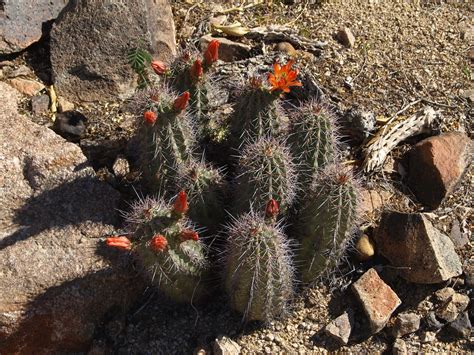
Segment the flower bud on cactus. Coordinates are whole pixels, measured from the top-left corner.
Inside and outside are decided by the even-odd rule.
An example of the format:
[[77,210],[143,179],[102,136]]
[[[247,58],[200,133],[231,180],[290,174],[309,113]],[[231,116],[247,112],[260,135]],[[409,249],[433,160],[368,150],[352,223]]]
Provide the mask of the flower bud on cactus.
[[156,74],[161,75],[165,74],[167,70],[166,64],[160,61],[156,60],[154,61],[152,61],[151,64],[152,68]]
[[260,216],[254,213],[250,213],[240,216],[228,229],[228,236],[225,257],[225,288],[229,296],[232,308],[243,314],[244,320],[259,320],[267,322],[285,315],[288,310],[288,304],[293,295],[294,274],[291,262],[291,255],[287,240],[280,227],[272,223],[268,223]]
[[212,40],[209,44],[205,52],[204,53],[204,62],[206,66],[210,66],[211,65],[218,60],[218,51],[220,43],[218,40]]
[[272,219],[270,218],[275,218],[279,213],[279,207],[278,203],[275,199],[271,198],[267,204],[265,212],[266,217]]
[[174,102],[173,107],[175,111],[179,112],[184,111],[188,103],[190,97],[190,93],[187,91],[186,91],[180,95]]
[[161,235],[158,234],[153,237],[150,242],[150,247],[153,251],[157,252],[161,252],[165,250],[168,244],[168,243],[165,237]]
[[193,81],[196,82],[200,80],[203,75],[203,71],[202,62],[198,59],[197,58],[193,65],[190,69],[190,74]]
[[185,191],[180,191],[178,194],[173,206],[173,212],[179,215],[183,215],[184,214],[188,211],[189,207],[187,199],[187,195]]
[[106,244],[107,246],[116,248],[124,250],[130,250],[131,248],[131,243],[129,239],[127,237],[123,236],[116,236],[114,237],[108,237],[106,240]]
[[181,232],[180,236],[182,241],[191,240],[198,241],[199,239],[199,234],[195,231],[188,229],[186,229]]
[[147,124],[152,125],[155,123],[157,118],[157,114],[155,112],[151,111],[146,111],[144,114],[144,119]]
[[302,202],[296,227],[301,243],[298,256],[303,282],[310,283],[318,279],[324,273],[329,275],[344,253],[347,241],[356,224],[356,212],[358,196],[357,184],[352,177],[339,166],[331,165],[320,173]]

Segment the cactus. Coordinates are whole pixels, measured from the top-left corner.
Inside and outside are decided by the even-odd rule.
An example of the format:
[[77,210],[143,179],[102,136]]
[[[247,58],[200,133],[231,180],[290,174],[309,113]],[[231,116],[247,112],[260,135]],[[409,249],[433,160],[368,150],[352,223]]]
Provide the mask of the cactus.
[[298,160],[299,165],[301,169],[300,180],[300,184],[303,189],[308,189],[319,171],[329,164],[333,163],[337,156],[337,132],[332,113],[325,107],[313,101],[300,106],[294,113],[292,120],[292,133],[290,136],[290,141],[293,153]]
[[293,295],[293,268],[291,262],[291,255],[289,246],[280,226],[272,221],[264,218],[253,212],[239,216],[227,230],[228,239],[225,257],[225,288],[230,298],[230,303],[233,309],[243,314],[244,320],[253,320],[268,321],[285,315],[288,310],[288,305]]
[[273,198],[279,201],[281,212],[285,213],[292,203],[296,194],[296,175],[294,165],[288,148],[277,140],[273,139],[261,139],[256,142],[247,146],[240,157],[237,169],[237,173],[233,211],[237,215],[241,213],[247,212],[252,208],[255,210],[262,210],[265,206],[268,200]]
[[210,292],[205,282],[208,271],[208,266],[205,247],[189,220],[185,216],[188,206],[185,192],[180,192],[176,198],[174,204],[168,204],[160,199],[146,198],[134,205],[131,212],[126,216],[131,242],[127,242],[125,237],[108,238],[107,244],[124,249],[131,249],[133,254],[140,263],[148,279],[170,298],[179,302],[197,302],[201,300]]
[[143,176],[146,185],[149,191],[153,193],[158,193],[169,190],[175,182],[177,177],[177,172],[181,166],[192,159],[196,144],[193,125],[189,117],[186,113],[185,108],[189,99],[189,93],[184,93],[172,101],[169,94],[161,94],[151,106],[144,114],[142,123],[138,133],[137,141],[140,141],[140,163]]
[[343,254],[347,240],[356,223],[357,185],[353,178],[339,166],[333,165],[327,167],[315,180],[299,211],[298,222],[296,227],[301,244],[298,257],[300,265],[303,282],[310,283],[314,281],[326,271],[333,268]]

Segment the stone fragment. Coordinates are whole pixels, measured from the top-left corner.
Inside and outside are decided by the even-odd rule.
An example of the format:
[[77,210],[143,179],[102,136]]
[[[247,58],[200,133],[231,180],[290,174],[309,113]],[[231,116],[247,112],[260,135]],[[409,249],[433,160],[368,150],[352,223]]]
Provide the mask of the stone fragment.
[[430,343],[435,341],[436,339],[436,333],[431,331],[426,331],[428,332],[424,332],[420,337],[420,341],[423,343]]
[[379,227],[374,235],[378,253],[387,258],[393,266],[398,267],[401,276],[411,282],[427,284],[438,283],[460,275],[462,271],[462,265],[451,240],[445,235],[433,227],[431,223],[424,214],[409,214],[387,211],[382,214]]
[[68,0],[17,0],[11,1],[7,0],[5,1],[0,1],[0,54],[5,54],[17,52],[22,50],[40,39],[43,33],[43,26],[45,22],[55,19],[68,2]]
[[365,218],[372,218],[375,212],[383,207],[390,198],[391,194],[387,191],[383,190],[378,190],[362,189],[360,196],[360,202],[358,205],[358,214]]
[[296,56],[297,54],[297,52],[291,43],[287,42],[279,42],[276,46],[276,50],[282,53],[284,53],[290,56]]
[[408,185],[421,203],[433,209],[437,208],[441,203],[446,195],[452,192],[456,185],[471,162],[474,149],[474,145],[469,137],[460,132],[450,132],[437,136],[428,138],[416,144],[408,154],[409,162]]
[[98,181],[93,170],[78,146],[67,142],[48,128],[36,124],[18,112],[17,107],[20,94],[6,84],[0,81],[0,205],[0,346],[2,354],[32,354],[75,353],[87,351],[97,327],[107,314],[125,309],[141,295],[143,289],[138,278],[131,272],[121,253],[100,247],[100,238],[112,232],[118,225],[117,210],[121,195],[107,184]]
[[219,59],[225,62],[232,62],[238,60],[245,59],[250,57],[250,51],[251,47],[245,44],[237,42],[232,41],[228,39],[220,37],[213,37],[209,35],[201,37],[200,42],[201,50],[204,51],[212,40],[217,40],[220,42],[219,49]]
[[355,42],[355,38],[352,32],[349,28],[345,27],[345,28],[340,29],[336,35],[336,37],[337,41],[346,47],[350,48],[354,46]]
[[467,99],[472,103],[474,103],[474,89],[468,89],[466,90],[461,90],[460,92],[460,96],[463,98]]
[[452,296],[456,293],[454,289],[450,287],[445,287],[445,288],[437,290],[434,294],[434,296],[437,302],[442,303],[444,303],[450,300]]
[[453,242],[456,248],[461,248],[469,242],[469,240],[466,234],[462,233],[461,230],[459,221],[455,218],[453,222],[453,223],[449,237]]
[[137,77],[128,63],[127,56],[130,50],[137,46],[147,50],[158,60],[169,62],[176,53],[174,23],[170,5],[167,0],[128,0],[88,1],[72,0],[54,23],[51,33],[51,60],[53,81],[58,94],[71,101],[96,101],[128,97],[134,92]]
[[410,312],[400,313],[395,320],[392,330],[392,335],[396,338],[398,338],[411,333],[415,332],[419,329],[420,325],[420,320],[421,320],[420,316],[414,313]]
[[436,316],[436,315],[434,311],[431,311],[425,316],[424,321],[425,327],[429,330],[437,331],[443,327],[444,325],[444,323],[440,322]]
[[455,320],[461,312],[465,311],[469,303],[469,297],[462,294],[456,293],[451,296],[449,300],[447,301],[435,311],[436,316],[448,322],[451,322]]
[[123,156],[118,156],[115,161],[112,169],[115,175],[115,176],[123,178],[124,177],[130,172],[130,168],[128,160]]
[[353,311],[349,309],[332,321],[325,327],[324,332],[331,337],[343,345],[347,344],[354,324],[354,318]]
[[357,280],[352,286],[353,291],[361,303],[365,313],[369,320],[372,333],[376,333],[384,328],[394,310],[402,303],[394,291],[381,279],[374,268],[370,269]]
[[392,347],[392,354],[395,355],[404,355],[408,354],[406,343],[402,339],[398,338],[399,339],[396,339]]
[[75,111],[66,111],[68,112],[58,113],[56,119],[54,123],[53,128],[58,134],[65,138],[74,140],[82,137],[86,130],[85,124],[87,120],[85,116],[79,112]]
[[57,101],[58,105],[59,112],[72,111],[73,111],[75,107],[74,103],[71,102],[60,96]]
[[9,78],[13,78],[23,76],[27,76],[32,74],[32,72],[30,68],[24,65],[20,65],[18,68],[14,69],[12,67],[8,67],[9,70],[5,71],[5,76]]
[[358,240],[356,243],[357,257],[359,260],[364,261],[368,260],[375,254],[373,242],[370,239],[366,234],[363,234]]
[[463,312],[452,322],[447,325],[447,329],[452,333],[457,336],[469,339],[470,335],[472,331],[472,325],[467,312]]
[[43,94],[38,96],[33,96],[31,100],[32,111],[35,115],[39,115],[43,114],[48,113],[49,109],[50,100],[48,95]]
[[213,344],[213,354],[216,355],[236,355],[240,354],[241,350],[241,349],[240,345],[239,345],[231,339],[227,337],[223,336],[221,336],[216,339],[215,340]]
[[463,268],[463,272],[465,277],[465,282],[466,286],[470,288],[474,288],[474,260],[468,260],[465,264]]
[[8,80],[7,82],[14,88],[23,94],[27,95],[28,96],[34,96],[46,87],[43,84],[38,82],[34,80],[18,77],[19,78],[13,78]]

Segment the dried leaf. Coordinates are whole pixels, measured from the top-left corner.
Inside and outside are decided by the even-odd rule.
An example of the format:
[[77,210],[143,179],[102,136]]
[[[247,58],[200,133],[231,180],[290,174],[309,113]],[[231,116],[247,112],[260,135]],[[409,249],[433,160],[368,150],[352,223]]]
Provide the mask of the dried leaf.
[[245,27],[239,22],[236,22],[230,25],[220,25],[214,24],[211,26],[219,32],[222,32],[228,35],[237,37],[241,37],[248,33],[250,31],[249,28]]

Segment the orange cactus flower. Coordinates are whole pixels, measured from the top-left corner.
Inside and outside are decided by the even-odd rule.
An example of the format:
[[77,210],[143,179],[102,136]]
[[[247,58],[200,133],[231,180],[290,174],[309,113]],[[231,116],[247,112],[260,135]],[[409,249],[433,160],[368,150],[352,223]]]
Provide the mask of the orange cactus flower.
[[201,60],[197,59],[196,59],[194,63],[190,69],[190,75],[193,81],[197,81],[202,77],[203,73],[203,69]]
[[131,248],[131,243],[129,239],[127,237],[123,236],[114,236],[112,237],[108,237],[106,240],[106,244],[107,246],[117,248],[123,250],[130,250]]
[[184,190],[179,192],[173,206],[173,211],[176,213],[181,215],[186,213],[188,211],[189,207],[187,199],[187,195],[185,191]]
[[186,107],[190,98],[190,93],[187,91],[186,91],[178,97],[174,102],[173,107],[175,111],[179,112],[183,111]]
[[155,112],[151,111],[146,111],[144,114],[144,119],[146,123],[152,125],[156,122],[157,116],[157,114]]
[[266,211],[265,209],[266,217],[268,218],[272,218],[279,214],[279,205],[278,203],[274,198],[270,199],[266,206]]
[[150,243],[150,247],[153,251],[157,252],[161,252],[165,250],[168,244],[167,240],[163,235],[157,234],[151,239]]
[[183,241],[189,240],[198,241],[199,239],[199,234],[195,231],[188,229],[186,229],[181,232],[180,236]]
[[212,40],[209,44],[205,52],[204,53],[204,62],[206,66],[210,66],[211,65],[218,60],[218,51],[220,43],[218,40]]
[[167,68],[164,62],[156,60],[151,62],[151,66],[155,73],[159,75],[162,75],[166,73],[167,69]]
[[291,68],[295,61],[291,60],[281,67],[278,63],[273,64],[274,72],[268,75],[268,80],[271,85],[270,92],[281,90],[282,92],[289,93],[291,86],[302,86],[301,82],[297,81],[296,78],[298,74],[298,70],[292,70]]

